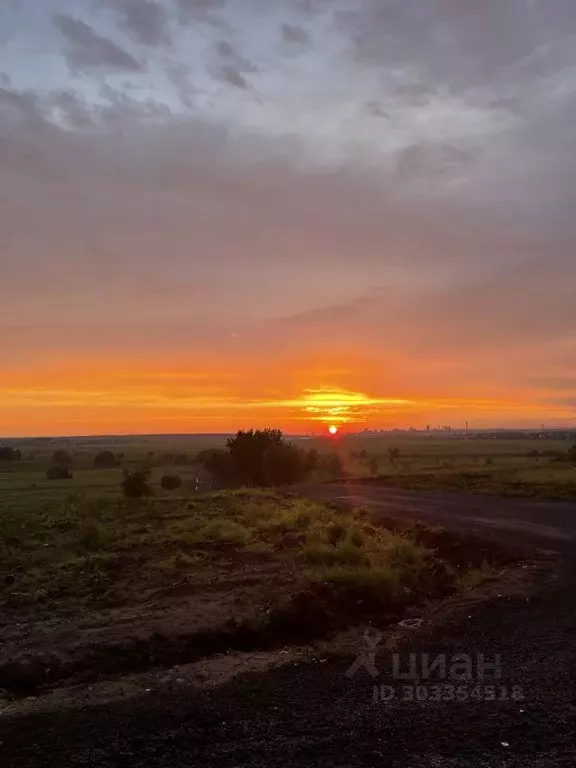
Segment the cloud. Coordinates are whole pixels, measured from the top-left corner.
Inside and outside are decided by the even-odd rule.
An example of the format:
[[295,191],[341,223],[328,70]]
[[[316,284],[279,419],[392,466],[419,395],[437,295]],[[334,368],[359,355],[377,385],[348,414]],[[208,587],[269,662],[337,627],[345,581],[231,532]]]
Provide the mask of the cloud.
[[142,64],[134,57],[111,40],[96,34],[92,28],[82,20],[65,15],[55,15],[54,20],[61,33],[68,39],[69,46],[65,53],[68,65],[72,71],[88,71],[100,68],[121,71],[139,71],[143,69]]
[[168,78],[178,93],[181,102],[186,108],[191,108],[193,105],[192,95],[194,91],[190,78],[193,70],[191,66],[181,63],[175,63],[168,66],[165,71]]
[[166,7],[153,0],[104,0],[105,4],[121,16],[124,28],[137,42],[151,46],[158,46],[170,43],[170,15]]
[[225,0],[176,0],[179,19],[182,24],[191,24],[196,21],[205,22],[223,28],[228,28],[229,26],[221,14],[225,9],[227,4]]
[[94,113],[83,100],[74,93],[63,91],[55,91],[48,94],[43,100],[43,104],[54,119],[55,115],[71,127],[80,130],[87,128],[94,125]]
[[[74,64],[87,75],[74,80],[62,65],[59,34],[46,41],[46,60],[31,85],[13,47],[2,62],[12,81],[0,82],[0,234],[4,259],[0,324],[3,366],[78,357],[184,361],[208,371],[224,360],[234,371],[236,387],[251,387],[258,376],[265,388],[305,389],[337,386],[378,399],[427,394],[512,400],[534,394],[534,402],[573,396],[576,325],[574,302],[576,231],[571,203],[576,193],[574,49],[567,45],[573,13],[561,1],[539,6],[544,26],[536,26],[535,3],[458,3],[447,0],[359,2],[358,13],[334,16],[335,3],[311,3],[309,16],[252,1],[241,14],[235,4],[180,2],[192,23],[176,31],[168,53],[153,43],[153,27],[148,27],[147,77],[127,77],[122,72],[142,71],[130,48],[117,50],[112,14],[103,14],[95,31],[84,21],[58,16]],[[315,45],[279,45],[283,23],[298,30],[302,22]],[[231,24],[233,35],[202,24],[212,17]],[[135,1],[119,0],[115,8],[137,10]],[[25,331],[11,327],[24,316],[31,327]],[[245,371],[257,371],[252,382],[242,384]],[[141,29],[130,33],[135,41],[145,42]],[[257,90],[249,89],[257,66]]]
[[235,58],[237,54],[233,46],[227,41],[221,40],[216,43],[216,49],[219,55],[224,57]]
[[302,45],[307,45],[310,41],[308,33],[301,27],[287,23],[283,23],[281,27],[282,38],[285,42]]
[[234,86],[243,89],[247,89],[248,84],[245,78],[237,68],[230,64],[226,64],[220,68],[220,75],[222,80]]
[[218,73],[221,80],[241,89],[246,89],[248,86],[248,82],[244,75],[247,73],[252,73],[256,72],[256,67],[236,50],[227,40],[221,40],[216,43],[214,47],[216,52],[220,58],[224,59],[225,63],[218,68]]

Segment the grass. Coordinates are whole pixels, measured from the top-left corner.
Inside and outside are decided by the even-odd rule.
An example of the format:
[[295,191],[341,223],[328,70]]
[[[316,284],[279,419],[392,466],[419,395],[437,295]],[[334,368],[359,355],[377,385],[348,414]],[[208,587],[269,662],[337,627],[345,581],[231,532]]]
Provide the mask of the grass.
[[[172,664],[235,647],[253,649],[306,641],[365,620],[389,621],[399,617],[407,606],[442,597],[480,577],[472,573],[506,561],[501,552],[443,531],[415,525],[403,527],[380,525],[363,510],[340,511],[310,500],[261,491],[240,490],[197,495],[193,500],[177,497],[136,500],[72,498],[37,508],[5,508],[0,516],[0,614],[4,627],[23,627],[22,644],[42,647],[46,636],[55,647],[46,660],[39,649],[38,664],[19,663],[13,628],[0,643],[0,688],[29,691],[41,683],[57,681],[75,671],[88,676],[145,667],[151,664]],[[71,626],[83,638],[72,650],[66,645]],[[60,660],[68,655],[74,660],[67,665]]]
[[[576,466],[554,460],[554,452],[565,452],[574,441],[515,439],[468,439],[397,435],[374,437],[344,437],[336,441],[318,438],[299,442],[303,448],[316,448],[321,453],[336,452],[342,461],[345,478],[378,478],[378,482],[398,487],[420,489],[566,499],[576,499]],[[190,464],[174,465],[166,462],[165,454],[186,454],[189,460],[206,447],[223,447],[223,436],[152,437],[136,437],[76,440],[21,441],[18,445],[23,454],[22,462],[0,462],[0,515],[4,508],[41,508],[56,501],[64,503],[71,494],[81,495],[87,501],[105,498],[112,500],[119,499],[123,469],[136,469],[145,462],[152,467],[152,485],[157,496],[194,498],[196,467]],[[72,480],[50,481],[45,475],[53,453],[57,448],[65,448],[73,457]],[[107,449],[122,455],[120,468],[102,470],[92,467],[96,452]],[[184,487],[169,493],[161,489],[160,481],[163,474],[179,474],[182,478]],[[399,456],[391,462],[390,449],[399,448]],[[318,480],[329,479],[327,475],[319,474]]]

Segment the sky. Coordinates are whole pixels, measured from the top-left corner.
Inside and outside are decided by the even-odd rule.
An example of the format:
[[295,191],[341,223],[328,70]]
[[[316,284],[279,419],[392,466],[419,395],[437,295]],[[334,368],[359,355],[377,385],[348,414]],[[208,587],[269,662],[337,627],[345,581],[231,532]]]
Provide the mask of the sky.
[[170,432],[227,432],[246,427],[275,426],[290,432],[320,432],[331,422],[349,429],[438,426],[576,426],[576,46],[576,2],[569,0],[178,0],[0,0],[0,436]]

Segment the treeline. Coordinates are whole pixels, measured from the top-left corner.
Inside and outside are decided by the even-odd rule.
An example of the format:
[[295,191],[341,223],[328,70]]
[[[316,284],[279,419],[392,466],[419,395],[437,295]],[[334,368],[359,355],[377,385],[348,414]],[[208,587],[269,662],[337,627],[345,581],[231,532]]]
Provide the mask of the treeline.
[[556,450],[545,450],[541,451],[535,450],[531,450],[526,454],[528,458],[548,458],[556,462],[567,462],[572,464],[576,464],[576,445],[574,445],[566,451]]

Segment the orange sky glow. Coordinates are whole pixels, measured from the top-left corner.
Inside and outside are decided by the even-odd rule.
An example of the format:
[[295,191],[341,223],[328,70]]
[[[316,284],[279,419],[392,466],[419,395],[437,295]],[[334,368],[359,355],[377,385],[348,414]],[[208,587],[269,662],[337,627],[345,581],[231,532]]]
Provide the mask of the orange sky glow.
[[384,384],[379,392],[372,379],[367,382],[370,386],[362,387],[362,369],[351,377],[341,370],[323,372],[312,368],[271,368],[266,377],[262,371],[224,370],[221,364],[215,371],[178,368],[139,368],[135,365],[105,369],[104,365],[79,368],[70,365],[40,370],[12,371],[0,384],[0,431],[8,436],[63,435],[142,433],[231,432],[239,428],[276,426],[289,433],[317,433],[325,431],[330,424],[348,430],[449,425],[459,429],[468,421],[471,427],[507,423],[520,425],[533,423],[536,409],[551,425],[569,423],[570,413],[566,409],[542,406],[535,395],[502,392],[492,397],[450,396],[415,388],[387,389]]
[[572,204],[576,174],[573,83],[574,2],[452,2],[193,2],[160,3],[21,0],[0,5],[0,436],[218,432],[271,425],[290,433],[324,432],[331,423],[345,430],[425,427],[576,427],[576,221]]

